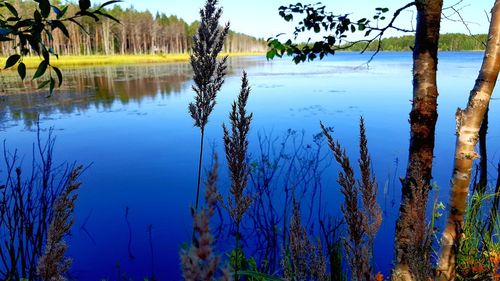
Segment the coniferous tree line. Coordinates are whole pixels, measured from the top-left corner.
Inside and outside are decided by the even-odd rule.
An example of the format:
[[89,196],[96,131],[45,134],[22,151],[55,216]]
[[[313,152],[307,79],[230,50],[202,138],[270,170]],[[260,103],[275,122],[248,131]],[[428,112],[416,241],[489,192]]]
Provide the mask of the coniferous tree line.
[[[450,33],[448,34],[441,34],[439,42],[439,50],[444,51],[474,51],[485,50],[485,43],[487,40],[487,35],[485,34],[470,35],[458,33]],[[414,44],[414,35],[406,35],[408,36],[382,38],[382,50],[387,51],[410,51]],[[353,51],[361,51],[366,47],[366,43],[359,43],[347,49]],[[377,42],[372,42],[367,49],[369,51],[373,51],[377,50]]]
[[[103,55],[126,54],[175,54],[188,53],[192,45],[192,38],[200,22],[189,23],[174,15],[168,15],[159,12],[154,14],[148,11],[139,11],[131,7],[125,9],[117,5],[105,11],[112,16],[121,20],[119,24],[108,18],[104,18],[96,22],[91,18],[86,18],[78,20],[81,26],[74,24],[67,24],[65,31],[58,29],[53,32],[52,48],[58,55],[86,55],[99,54]],[[236,32],[230,31],[224,45],[224,52],[264,52],[267,48],[264,40]],[[33,15],[23,14],[23,11],[34,11],[37,3],[30,1],[14,0],[9,2],[19,11],[21,16],[32,17]],[[5,56],[14,52],[17,42],[11,41],[1,43],[0,54]],[[68,5],[68,10],[70,14],[78,11],[78,5],[73,3]],[[8,14],[7,9],[0,9],[0,14]],[[59,1],[53,1],[53,5],[60,5]],[[65,37],[63,32],[68,34],[69,38]]]

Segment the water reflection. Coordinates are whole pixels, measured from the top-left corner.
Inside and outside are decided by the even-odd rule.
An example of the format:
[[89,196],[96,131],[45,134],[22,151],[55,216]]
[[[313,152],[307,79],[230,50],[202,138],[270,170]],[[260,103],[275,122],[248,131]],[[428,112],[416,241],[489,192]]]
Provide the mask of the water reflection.
[[[26,128],[31,130],[38,116],[50,116],[56,113],[68,114],[78,112],[84,112],[91,108],[108,110],[117,102],[125,105],[130,102],[139,103],[146,98],[162,98],[174,94],[180,94],[185,92],[188,83],[192,76],[190,63],[186,63],[154,64],[107,66],[101,66],[93,68],[67,68],[63,69],[64,81],[62,87],[57,89],[51,97],[47,97],[47,89],[38,90],[38,85],[44,81],[20,81],[16,72],[4,72],[0,77],[0,122],[5,130],[5,121],[23,121]],[[229,75],[233,74],[234,70],[244,68],[264,61],[247,58],[230,58],[228,67]]]

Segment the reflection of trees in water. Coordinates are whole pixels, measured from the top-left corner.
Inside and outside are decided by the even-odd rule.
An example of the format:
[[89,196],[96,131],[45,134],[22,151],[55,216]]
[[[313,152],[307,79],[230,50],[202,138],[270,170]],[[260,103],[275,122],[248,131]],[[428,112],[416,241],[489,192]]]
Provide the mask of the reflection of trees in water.
[[[180,94],[184,89],[185,83],[191,79],[192,75],[190,66],[188,63],[129,65],[88,68],[80,68],[64,69],[64,85],[54,93],[52,97],[46,98],[47,91],[36,90],[40,82],[27,79],[24,83],[19,81],[16,73],[2,73],[0,80],[0,122],[11,120],[23,120],[26,127],[31,128],[39,115],[49,116],[58,113],[66,113],[83,112],[91,108],[99,108],[110,109],[116,101],[126,105],[130,102],[140,103],[144,98],[163,98],[172,94]],[[230,58],[229,63],[229,75],[239,69],[260,63],[263,61],[245,58]]]
[[183,85],[190,77],[188,64],[170,64],[168,65],[124,66],[89,68],[82,68],[66,69],[64,73],[64,83],[62,88],[57,90],[52,97],[46,98],[47,91],[36,91],[37,86],[35,81],[25,82],[24,89],[18,94],[12,95],[13,91],[19,91],[23,85],[12,79],[5,79],[4,84],[6,89],[4,93],[7,93],[0,102],[0,120],[5,121],[10,119],[15,120],[24,120],[26,126],[31,127],[39,114],[48,116],[57,113],[69,113],[85,111],[92,107],[109,109],[116,100],[126,105],[130,101],[139,102],[146,97],[166,96],[172,93],[180,93]]

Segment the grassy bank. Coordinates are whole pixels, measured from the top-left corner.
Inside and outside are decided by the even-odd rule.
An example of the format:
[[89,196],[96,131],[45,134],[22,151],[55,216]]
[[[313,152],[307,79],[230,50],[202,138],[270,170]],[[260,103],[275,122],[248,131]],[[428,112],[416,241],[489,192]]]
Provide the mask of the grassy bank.
[[[55,57],[51,58],[51,64],[58,67],[71,66],[109,65],[130,64],[163,63],[184,62],[189,60],[189,54],[163,54],[161,55],[100,55],[76,56],[60,56],[58,60]],[[23,58],[23,62],[26,64],[27,68],[36,68],[41,60],[39,57],[34,56],[32,57],[27,57]],[[264,53],[230,53],[229,56],[241,56],[264,55]],[[4,66],[7,58],[2,56],[0,59],[0,66]]]

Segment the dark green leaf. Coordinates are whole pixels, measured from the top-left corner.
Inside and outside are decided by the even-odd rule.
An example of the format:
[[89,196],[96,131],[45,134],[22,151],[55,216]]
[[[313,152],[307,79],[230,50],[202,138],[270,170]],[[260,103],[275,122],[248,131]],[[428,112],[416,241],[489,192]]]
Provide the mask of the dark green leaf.
[[333,36],[328,36],[327,39],[327,43],[330,45],[334,45],[336,41],[335,37]]
[[270,59],[272,60],[276,54],[276,50],[274,49],[269,50],[266,54],[266,57],[269,61]]
[[33,79],[34,79],[38,78],[44,74],[48,66],[48,62],[44,60],[39,64],[39,65],[33,77]]
[[0,36],[5,36],[13,32],[12,31],[11,29],[4,28],[0,28]]
[[16,22],[20,20],[20,18],[16,17],[10,17],[6,19],[8,20],[6,21]]
[[42,51],[42,55],[44,59],[45,62],[46,60],[48,64],[50,61],[50,56],[49,51],[44,48]]
[[49,16],[50,12],[50,8],[51,6],[49,0],[40,0],[39,2],[39,6],[41,14],[43,18],[47,18]]
[[120,23],[120,21],[111,15],[100,11],[98,10],[96,10],[95,13],[101,15],[110,19],[118,23]]
[[61,13],[57,15],[57,19],[59,19],[63,17],[67,11],[68,10],[68,6],[63,7],[60,11]]
[[46,86],[50,81],[51,80],[45,80],[47,81],[43,81],[38,87],[38,89],[40,89]]
[[58,78],[59,83],[58,86],[59,87],[60,87],[63,81],[63,77],[62,73],[60,69],[56,67],[52,67]]
[[102,4],[98,9],[99,10],[105,7],[114,3],[118,3],[123,1],[120,0],[111,0],[113,1],[108,1]]
[[26,67],[24,63],[22,62],[20,62],[17,69],[19,75],[22,80],[24,80],[26,76]]
[[15,29],[18,29],[22,27],[29,27],[33,25],[33,21],[31,19],[29,20],[22,20],[15,23],[14,26]]
[[64,24],[61,21],[57,20],[53,20],[52,23],[53,29],[59,28],[66,37],[69,38],[69,33],[67,29]]
[[78,26],[87,34],[89,34],[89,33],[85,28],[84,26],[74,19],[72,18],[69,19],[69,20],[74,23]]
[[35,10],[34,14],[35,24],[37,25],[41,25],[42,23],[42,16],[38,10]]
[[89,9],[91,5],[91,4],[90,0],[79,0],[79,7],[81,11],[85,11]]
[[383,14],[384,13],[385,13],[389,11],[389,8],[384,8],[381,10]]
[[49,93],[49,95],[52,95],[53,92],[55,87],[55,78],[54,80],[51,76],[50,78]]
[[96,22],[100,20],[99,19],[94,13],[86,11],[80,11],[76,13],[76,15],[83,16],[85,16],[92,17]]
[[11,4],[7,2],[4,2],[5,5],[12,14],[17,18],[18,18],[18,13],[16,9]]
[[57,7],[56,6],[52,6],[52,9],[58,18],[62,15],[62,11]]
[[12,55],[7,59],[4,69],[6,69],[13,66],[14,65],[18,62],[21,57],[19,54],[16,54]]
[[355,26],[353,25],[350,26],[351,32],[353,32],[353,34],[356,30]]

